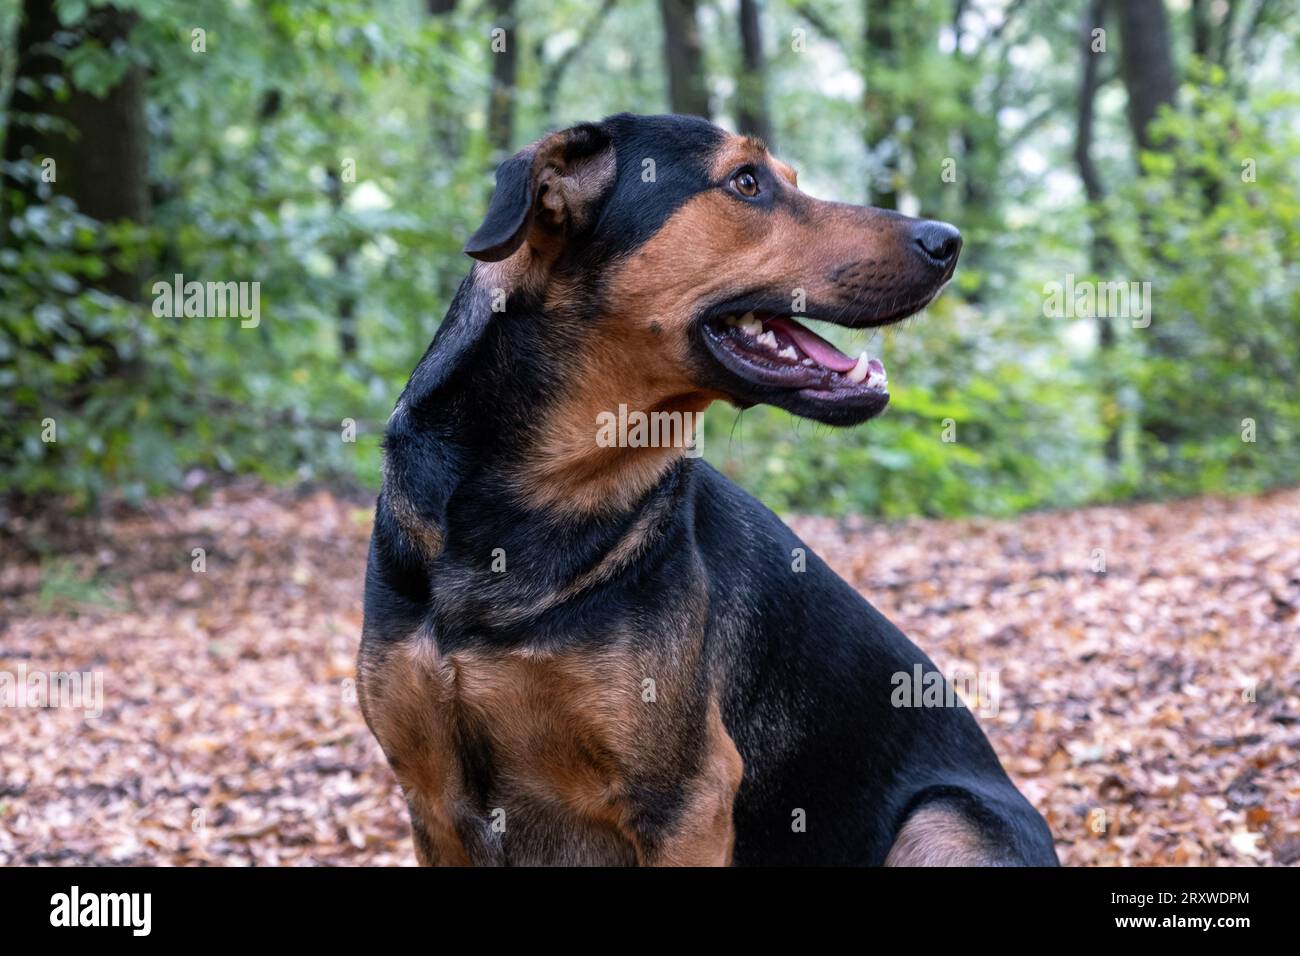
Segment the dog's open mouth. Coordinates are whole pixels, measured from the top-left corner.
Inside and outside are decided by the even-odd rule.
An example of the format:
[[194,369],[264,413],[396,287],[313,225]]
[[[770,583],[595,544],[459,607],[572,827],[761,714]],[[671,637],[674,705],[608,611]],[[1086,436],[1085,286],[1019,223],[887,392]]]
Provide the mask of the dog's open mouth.
[[734,373],[757,385],[795,389],[811,396],[826,393],[828,397],[847,397],[851,394],[873,393],[887,395],[887,378],[884,364],[864,351],[855,358],[846,354],[822,337],[791,317],[751,311],[740,315],[728,313],[706,321],[706,335],[714,355]]

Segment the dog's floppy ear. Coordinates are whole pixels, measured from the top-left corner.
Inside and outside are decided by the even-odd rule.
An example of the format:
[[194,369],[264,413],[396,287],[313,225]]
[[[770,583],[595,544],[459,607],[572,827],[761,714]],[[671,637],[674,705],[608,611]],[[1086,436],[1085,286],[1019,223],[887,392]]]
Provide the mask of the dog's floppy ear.
[[585,227],[613,181],[615,169],[614,151],[608,134],[598,125],[586,123],[547,136],[500,164],[496,173],[496,187],[484,222],[465,245],[464,252],[476,259],[493,263],[511,256],[526,241],[543,241],[550,237],[568,237]]

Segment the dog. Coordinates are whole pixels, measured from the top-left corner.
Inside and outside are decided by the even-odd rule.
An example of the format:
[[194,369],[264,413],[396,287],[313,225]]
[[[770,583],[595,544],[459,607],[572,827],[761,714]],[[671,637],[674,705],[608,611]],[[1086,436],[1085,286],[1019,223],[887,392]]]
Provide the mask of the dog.
[[[879,414],[890,400],[883,365],[846,356],[792,316],[856,328],[880,326],[914,314],[933,299],[954,273],[962,238],[952,225],[811,198],[762,144],[693,117],[618,115],[550,134],[501,164],[485,219],[464,248],[476,261],[391,414],[366,576],[363,635],[358,662],[358,699],[407,799],[417,861],[426,865],[1057,865],[1048,826],[1010,781],[966,707],[895,707],[896,675],[937,671],[917,647],[815,555],[774,514],[692,453],[693,422],[715,400],[745,408],[764,402],[822,423],[853,426]],[[597,442],[598,423],[621,408],[685,420],[681,442]]]

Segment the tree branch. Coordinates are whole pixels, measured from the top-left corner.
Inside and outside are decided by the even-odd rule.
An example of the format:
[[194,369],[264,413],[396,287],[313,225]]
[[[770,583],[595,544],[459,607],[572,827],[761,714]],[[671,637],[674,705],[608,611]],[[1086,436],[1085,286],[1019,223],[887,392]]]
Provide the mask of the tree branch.
[[797,14],[806,21],[825,39],[833,43],[847,55],[848,53],[843,40],[837,34],[834,28],[808,2],[794,2],[792,6]]
[[567,71],[578,55],[582,51],[590,44],[603,22],[617,4],[617,0],[602,0],[601,5],[587,21],[577,40],[560,55],[545,71],[540,85],[541,101],[548,115],[552,113],[557,103],[559,88]]

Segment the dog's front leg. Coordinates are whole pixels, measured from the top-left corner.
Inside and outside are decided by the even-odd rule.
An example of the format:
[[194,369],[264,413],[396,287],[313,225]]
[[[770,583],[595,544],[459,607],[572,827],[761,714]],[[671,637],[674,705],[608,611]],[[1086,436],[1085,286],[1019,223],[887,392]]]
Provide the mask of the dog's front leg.
[[743,774],[743,761],[732,739],[723,725],[718,705],[716,700],[710,702],[704,755],[698,772],[683,782],[684,800],[678,817],[666,828],[656,828],[651,832],[633,832],[639,864],[653,866],[730,866],[735,837],[733,815],[734,800]]

